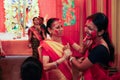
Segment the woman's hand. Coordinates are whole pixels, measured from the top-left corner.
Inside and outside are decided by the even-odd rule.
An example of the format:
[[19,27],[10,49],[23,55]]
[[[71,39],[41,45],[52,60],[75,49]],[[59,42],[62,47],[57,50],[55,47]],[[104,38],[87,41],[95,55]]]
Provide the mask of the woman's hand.
[[94,40],[91,40],[87,35],[83,40],[83,46],[87,49],[92,45],[93,41]]
[[63,49],[64,55],[62,56],[66,59],[69,58],[72,54],[72,50],[71,52],[70,47],[68,43]]
[[85,58],[86,57],[82,57],[78,59],[77,59],[79,63],[82,63]]

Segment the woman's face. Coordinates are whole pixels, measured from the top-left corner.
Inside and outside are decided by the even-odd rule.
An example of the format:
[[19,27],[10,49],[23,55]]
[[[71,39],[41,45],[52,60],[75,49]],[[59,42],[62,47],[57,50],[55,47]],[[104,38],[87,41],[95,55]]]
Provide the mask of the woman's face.
[[38,25],[39,23],[39,19],[37,18],[36,17],[33,21],[34,26],[35,25]]
[[43,21],[40,17],[39,20],[39,24],[43,24]]
[[86,26],[85,29],[86,36],[88,36],[88,39],[95,39],[97,36],[97,28],[91,20],[87,20],[85,26]]
[[52,26],[50,31],[52,36],[58,36],[59,37],[63,36],[63,28],[62,23],[59,19],[59,21],[54,21],[51,26]]

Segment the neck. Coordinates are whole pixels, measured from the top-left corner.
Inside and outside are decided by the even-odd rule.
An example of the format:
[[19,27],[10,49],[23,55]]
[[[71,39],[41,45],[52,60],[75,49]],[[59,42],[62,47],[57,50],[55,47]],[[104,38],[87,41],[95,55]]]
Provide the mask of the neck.
[[39,26],[39,24],[34,24],[34,26]]
[[54,41],[61,43],[62,41],[61,37],[56,36],[52,36],[51,39]]
[[101,41],[104,39],[101,37],[97,37],[93,42],[93,44],[101,44]]

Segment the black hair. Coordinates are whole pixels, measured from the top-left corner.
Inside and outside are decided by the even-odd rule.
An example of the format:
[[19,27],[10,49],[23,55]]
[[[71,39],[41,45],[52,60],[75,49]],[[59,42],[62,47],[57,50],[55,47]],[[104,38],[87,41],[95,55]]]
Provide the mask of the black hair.
[[33,19],[33,21],[37,18],[39,17],[33,17],[32,21]]
[[40,19],[43,21],[44,21],[44,18],[42,17],[37,17]]
[[49,27],[51,29],[52,28],[52,24],[53,22],[61,20],[58,18],[51,18],[47,21],[47,25],[46,30],[48,34],[50,34],[48,30]]
[[21,72],[20,70],[21,78],[23,80],[40,80],[42,76],[43,70],[43,66],[41,62],[37,59],[34,57],[27,57],[29,58],[25,59],[21,66],[21,70],[20,68]]
[[108,24],[108,17],[104,14],[100,12],[96,13],[92,15],[87,17],[87,20],[91,20],[96,26],[98,30],[99,31],[104,30],[105,31],[102,36],[103,38],[106,42],[109,48],[110,54],[110,61],[114,62],[114,47],[109,37],[108,30],[107,32]]

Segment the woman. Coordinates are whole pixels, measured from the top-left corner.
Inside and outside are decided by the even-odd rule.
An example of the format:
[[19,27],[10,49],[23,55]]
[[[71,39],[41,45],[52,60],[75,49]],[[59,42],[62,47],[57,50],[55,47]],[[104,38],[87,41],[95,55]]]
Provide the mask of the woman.
[[[109,38],[108,31],[107,33],[108,24],[108,20],[107,16],[102,13],[97,13],[95,14],[94,14],[88,17],[85,25],[85,30],[87,37],[88,40],[92,40],[93,42],[90,48],[89,47],[89,52],[86,57],[81,63],[73,57],[70,58],[70,62],[80,71],[82,71],[84,76],[84,80],[110,80],[113,78],[110,78],[108,73],[108,68],[111,66],[110,63],[114,62],[114,48]],[[115,80],[117,79],[112,79]]]
[[[39,48],[38,47],[40,57],[42,56],[43,65],[44,69],[48,75],[47,75],[49,80],[71,80],[73,79],[71,67],[68,62],[68,58],[71,54],[71,51],[69,49],[65,50],[62,50],[66,47],[67,49],[69,46],[69,45],[81,53],[82,53],[82,50],[85,49],[81,47],[71,40],[64,37],[63,34],[63,27],[61,21],[57,18],[50,18],[47,22],[47,29],[51,37],[51,40],[46,40],[42,41]],[[65,46],[66,45],[68,46]]]
[[29,43],[29,47],[32,47],[32,52],[34,57],[39,58],[38,51],[38,47],[40,43],[40,40],[41,42],[44,38],[43,35],[42,30],[39,24],[39,20],[38,17],[34,17],[33,20],[33,26],[29,28],[28,33]]

